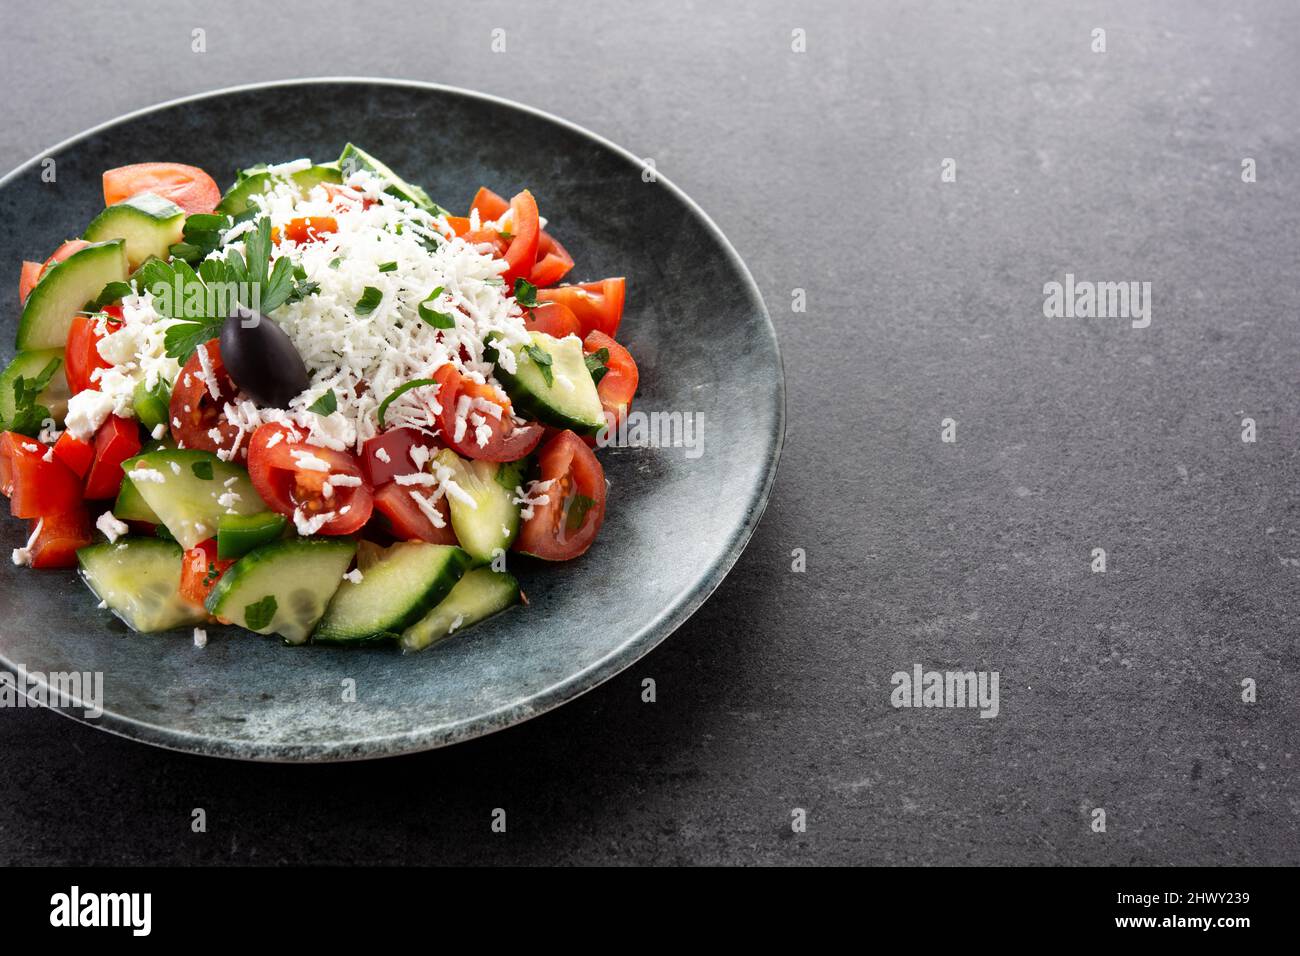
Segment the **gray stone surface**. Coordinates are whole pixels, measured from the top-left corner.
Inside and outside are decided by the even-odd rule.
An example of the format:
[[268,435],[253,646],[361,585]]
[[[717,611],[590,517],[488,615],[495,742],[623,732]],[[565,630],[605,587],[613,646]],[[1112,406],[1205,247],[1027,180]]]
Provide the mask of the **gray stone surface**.
[[[237,83],[320,73],[394,75],[471,86],[553,111],[654,160],[721,225],[753,270],[779,328],[789,384],[786,454],[767,516],[729,579],[684,628],[640,664],[563,709],[500,735],[432,754],[344,767],[245,766],[149,750],[39,711],[0,713],[0,856],[7,862],[443,862],[1300,863],[1295,641],[1300,544],[1297,290],[1300,12],[1278,3],[1164,3],[838,4],[713,6],[444,4],[388,5],[393,32],[381,43],[335,2],[239,16],[219,4],[169,5],[132,19],[127,51],[95,56],[104,36],[98,3],[6,20],[0,38],[6,92],[4,169],[87,126],[170,97]],[[1002,714],[891,709],[890,674],[915,664],[999,670]],[[1153,322],[1141,331],[1118,319],[1044,319],[1042,285],[1069,272],[1086,279],[1153,282]],[[1091,548],[1107,548],[1108,573],[1089,573]],[[508,809],[508,834],[489,832],[492,808]],[[1240,442],[1242,416],[1259,421],[1259,442]],[[507,53],[488,51],[492,28],[507,28]],[[1089,831],[1090,809],[1107,809],[1107,833]],[[1258,680],[1259,702],[1241,704],[1239,683]],[[207,54],[190,53],[192,28],[207,29]],[[640,703],[642,678],[658,681],[658,703]],[[192,808],[206,808],[208,833],[190,833]],[[807,549],[808,572],[790,573],[791,549]],[[1107,53],[1089,52],[1092,28],[1107,29]],[[958,420],[958,442],[939,441],[942,418]],[[807,808],[808,832],[790,832],[793,807]],[[1258,183],[1241,182],[1242,157],[1258,161]],[[807,29],[807,53],[790,52],[791,29]],[[808,312],[790,312],[794,287],[807,289]],[[957,183],[939,181],[944,157],[957,160]]]

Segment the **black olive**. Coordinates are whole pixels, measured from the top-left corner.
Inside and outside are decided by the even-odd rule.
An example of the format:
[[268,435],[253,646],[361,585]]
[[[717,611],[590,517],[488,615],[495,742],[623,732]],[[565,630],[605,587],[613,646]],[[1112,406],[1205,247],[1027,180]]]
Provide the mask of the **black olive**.
[[309,376],[304,362],[286,333],[273,321],[253,311],[239,307],[223,323],[220,339],[220,350],[223,363],[235,384],[258,404],[265,407],[287,408],[289,402],[309,386]]

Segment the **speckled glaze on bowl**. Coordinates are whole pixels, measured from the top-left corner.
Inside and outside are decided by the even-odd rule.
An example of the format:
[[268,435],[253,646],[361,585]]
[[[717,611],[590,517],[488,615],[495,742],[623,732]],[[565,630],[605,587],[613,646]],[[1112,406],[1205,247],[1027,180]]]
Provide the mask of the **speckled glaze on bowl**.
[[[195,648],[188,633],[134,635],[103,610],[72,572],[35,572],[0,561],[0,664],[32,673],[99,671],[104,673],[102,717],[62,711],[95,726],[152,744],[203,754],[257,760],[319,761],[373,758],[434,748],[506,728],[570,700],[627,667],[663,640],[702,603],[732,566],[761,516],[775,474],[784,428],[784,382],[776,338],[757,288],[732,247],[702,211],[663,177],[646,184],[638,159],[591,133],[541,112],[489,96],[429,84],[363,79],[321,79],[243,87],[176,101],[122,117],[50,149],[0,180],[0,220],[14,225],[0,234],[0,272],[16,282],[21,259],[39,257],[79,232],[102,205],[100,172],[115,166],[161,158],[203,166],[224,186],[238,169],[258,162],[333,158],[350,138],[453,209],[465,208],[481,183],[507,195],[529,186],[578,264],[574,279],[628,275],[629,293],[620,337],[639,362],[641,378],[635,410],[692,413],[702,425],[703,453],[691,458],[683,448],[615,448],[601,453],[610,488],[606,522],[596,546],[580,560],[553,566],[519,559],[512,563],[530,601],[421,654],[403,656],[391,648],[284,647],[275,640],[213,626],[206,649]],[[8,361],[19,311],[13,294],[0,309],[0,348]],[[25,524],[5,517],[0,523],[3,553],[23,542]],[[42,159],[55,159],[56,182],[42,182]],[[284,101],[321,104],[320,111],[281,108]],[[343,701],[346,678],[355,681],[356,702]]]

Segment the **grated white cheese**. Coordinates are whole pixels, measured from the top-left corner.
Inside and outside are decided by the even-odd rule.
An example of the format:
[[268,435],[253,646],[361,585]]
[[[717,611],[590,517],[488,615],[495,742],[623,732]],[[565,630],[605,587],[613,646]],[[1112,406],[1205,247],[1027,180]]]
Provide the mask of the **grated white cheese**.
[[363,575],[360,569],[353,569],[344,575],[344,578],[354,584],[360,584],[363,579]]
[[30,566],[32,559],[32,549],[42,530],[44,519],[40,518],[36,523],[25,545],[12,551],[12,563],[19,566]]
[[374,457],[378,460],[384,463],[391,463],[391,457],[385,448],[380,447],[374,451]]
[[204,648],[207,644],[207,637],[206,630],[201,628],[196,627],[193,631],[193,643],[196,648]]
[[162,473],[155,469],[149,468],[139,468],[129,471],[127,474],[132,481],[137,483],[142,482],[165,483],[165,477]]

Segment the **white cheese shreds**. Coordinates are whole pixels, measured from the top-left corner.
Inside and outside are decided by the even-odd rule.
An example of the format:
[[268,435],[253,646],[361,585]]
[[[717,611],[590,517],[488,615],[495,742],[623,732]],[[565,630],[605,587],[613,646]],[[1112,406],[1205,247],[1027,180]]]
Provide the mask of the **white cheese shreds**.
[[533,517],[537,506],[549,504],[550,498],[546,493],[554,482],[554,478],[543,481],[535,480],[529,482],[526,488],[516,487],[512,503],[521,506],[520,516],[522,520],[527,521]]
[[330,472],[330,466],[328,462],[306,451],[299,449],[295,449],[290,453],[298,467],[307,470],[326,472]]
[[391,463],[391,457],[385,448],[380,447],[374,451],[374,457],[378,460],[384,463]]
[[44,519],[40,518],[36,523],[25,545],[12,551],[12,562],[19,566],[30,566],[32,559],[32,549],[42,530]]
[[201,628],[196,627],[193,631],[193,643],[196,648],[204,648],[207,644],[207,637],[206,630]]
[[138,468],[132,470],[127,473],[128,477],[134,482],[138,483],[143,482],[151,482],[160,484],[165,483],[166,479],[164,474],[155,469],[149,468]]
[[360,584],[363,579],[363,575],[360,569],[353,569],[344,575],[344,578],[354,584]]
[[129,534],[129,528],[127,524],[117,519],[111,511],[106,511],[96,519],[96,527],[103,533],[110,543],[114,543],[118,538]]
[[336,516],[332,511],[321,513],[309,518],[302,512],[301,508],[295,508],[293,515],[294,524],[299,534],[304,537],[315,534],[322,527]]

